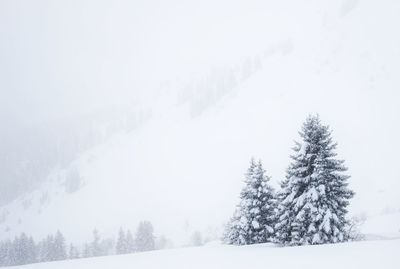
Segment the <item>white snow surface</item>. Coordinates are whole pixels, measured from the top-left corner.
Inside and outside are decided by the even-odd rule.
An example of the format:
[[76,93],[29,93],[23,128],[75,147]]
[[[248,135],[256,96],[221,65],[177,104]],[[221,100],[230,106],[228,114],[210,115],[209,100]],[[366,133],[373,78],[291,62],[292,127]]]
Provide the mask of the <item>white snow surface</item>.
[[384,212],[378,215],[371,216],[367,217],[365,223],[361,227],[361,231],[367,239],[381,239],[400,238],[400,211],[394,212]]
[[351,269],[364,269],[375,268],[396,269],[400,268],[400,260],[397,255],[400,247],[400,239],[396,240],[371,241],[315,246],[289,247],[284,248],[266,244],[247,246],[231,246],[212,244],[203,247],[183,248],[179,249],[155,251],[143,253],[115,256],[93,258],[19,266],[9,268],[38,269],[106,269],[110,268],[121,269],[127,268],[148,269],[211,269],[266,268],[270,267],[284,269],[298,268]]

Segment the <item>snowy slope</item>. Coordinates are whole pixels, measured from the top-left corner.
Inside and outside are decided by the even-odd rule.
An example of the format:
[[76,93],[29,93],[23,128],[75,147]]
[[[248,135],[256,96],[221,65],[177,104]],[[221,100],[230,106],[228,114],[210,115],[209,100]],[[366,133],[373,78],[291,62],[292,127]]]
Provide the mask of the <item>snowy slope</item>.
[[[154,107],[152,120],[138,130],[119,133],[101,145],[86,151],[66,169],[55,170],[49,177],[50,181],[37,190],[0,209],[0,229],[2,238],[12,237],[23,231],[39,239],[60,228],[69,241],[87,241],[93,228],[99,229],[103,236],[115,237],[120,226],[134,229],[140,220],[149,219],[154,223],[156,234],[164,234],[178,245],[186,244],[192,232],[198,230],[205,232],[220,228],[233,211],[242,182],[242,177],[251,156],[262,158],[268,174],[272,176],[275,184],[283,178],[297,131],[308,113],[320,113],[322,120],[333,128],[333,136],[339,143],[339,157],[344,158],[351,174],[350,185],[357,193],[352,206],[352,212],[376,215],[386,208],[400,208],[398,191],[397,155],[400,150],[398,120],[400,101],[397,91],[400,85],[398,74],[400,58],[400,36],[395,34],[399,22],[398,13],[400,6],[397,1],[385,1],[377,7],[373,1],[357,1],[347,0],[339,5],[314,3],[309,9],[302,7],[303,14],[292,10],[283,12],[279,7],[274,18],[270,10],[264,21],[260,15],[256,16],[258,25],[270,25],[273,21],[283,23],[278,14],[286,13],[294,17],[278,30],[272,27],[252,29],[260,35],[256,46],[246,44],[249,57],[259,56],[263,66],[247,78],[239,81],[236,87],[217,102],[194,117],[190,112],[193,101],[177,105],[174,101],[162,109]],[[334,246],[345,253],[346,246]],[[242,63],[233,56],[233,63]]]
[[169,268],[174,269],[187,268],[200,269],[224,268],[228,269],[243,268],[264,268],[269,267],[285,269],[294,268],[351,268],[356,269],[379,268],[396,269],[400,267],[400,261],[397,256],[400,245],[400,240],[388,240],[384,241],[375,241],[316,246],[292,247],[281,248],[268,245],[257,245],[240,247],[212,245],[194,248],[186,248],[171,250],[156,251],[145,253],[106,257],[94,258],[20,266],[11,268],[42,269],[52,268],[67,269],[71,268],[78,269],[89,269],[114,268],[119,269],[128,268],[165,269]]
[[361,226],[361,230],[367,240],[370,239],[381,239],[400,238],[400,211],[398,210],[393,212],[384,212],[378,215],[371,216],[366,219],[365,223]]

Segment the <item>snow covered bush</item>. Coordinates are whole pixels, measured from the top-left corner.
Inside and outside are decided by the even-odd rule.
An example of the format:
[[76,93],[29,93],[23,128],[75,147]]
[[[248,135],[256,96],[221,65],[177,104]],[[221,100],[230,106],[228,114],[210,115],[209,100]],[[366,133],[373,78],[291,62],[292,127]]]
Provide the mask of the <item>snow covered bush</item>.
[[351,241],[360,241],[365,239],[364,233],[363,235],[361,232],[361,227],[365,222],[367,219],[367,215],[364,213],[357,215],[351,217],[349,221],[349,226],[348,224],[347,232]]
[[278,195],[279,204],[278,211],[278,220],[276,226],[276,241],[284,245],[320,244],[342,242],[350,239],[347,230],[348,222],[346,218],[347,208],[349,201],[355,193],[348,189],[347,180],[349,176],[342,174],[348,169],[343,165],[344,161],[335,159],[335,149],[337,144],[332,141],[331,132],[328,126],[322,125],[318,116],[309,116],[303,125],[300,134],[302,143],[295,142],[294,153],[291,157],[292,161],[287,170],[286,178],[281,184],[282,189]]

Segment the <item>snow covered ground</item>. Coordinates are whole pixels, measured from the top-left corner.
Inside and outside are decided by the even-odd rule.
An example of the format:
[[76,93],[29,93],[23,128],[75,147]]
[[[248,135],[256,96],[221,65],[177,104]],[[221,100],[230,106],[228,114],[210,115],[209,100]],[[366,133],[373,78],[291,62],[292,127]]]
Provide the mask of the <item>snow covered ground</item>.
[[391,240],[371,241],[315,246],[289,247],[282,248],[267,244],[247,246],[230,246],[214,244],[210,244],[203,247],[198,247],[156,251],[134,254],[93,258],[19,266],[11,268],[38,269],[107,269],[111,268],[118,269],[132,268],[139,269],[190,269],[223,269],[250,268],[254,269],[261,268],[277,268],[281,269],[304,268],[310,269],[317,268],[327,269],[331,268],[352,269],[360,268],[364,269],[375,268],[396,269],[400,268],[400,261],[398,254],[400,247],[400,238]]
[[366,239],[381,239],[396,238],[400,238],[400,211],[395,212],[385,212],[379,215],[369,217],[365,222],[360,228]]

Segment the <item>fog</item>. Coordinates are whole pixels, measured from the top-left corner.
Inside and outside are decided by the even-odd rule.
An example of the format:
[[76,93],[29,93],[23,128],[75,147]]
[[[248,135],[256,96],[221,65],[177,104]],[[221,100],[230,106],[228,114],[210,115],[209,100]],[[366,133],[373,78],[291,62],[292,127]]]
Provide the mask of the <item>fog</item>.
[[[293,22],[285,22],[284,17],[279,29],[273,30],[272,24],[268,26],[268,14],[279,12],[287,17],[291,16],[284,7],[262,1],[251,1],[245,5],[240,1],[219,2],[205,1],[199,3],[182,1],[2,1],[0,12],[0,60],[0,114],[5,163],[2,172],[2,181],[12,184],[9,188],[16,191],[44,178],[49,169],[62,159],[71,160],[76,152],[68,146],[76,142],[70,141],[54,154],[54,146],[61,144],[59,136],[67,136],[67,140],[76,140],[80,129],[94,118],[111,113],[103,111],[140,110],[158,109],[179,102],[177,93],[184,91],[192,81],[206,76],[217,77],[262,51],[266,45],[287,34],[287,30],[295,26]],[[31,162],[33,158],[40,162],[32,175],[16,175],[15,171],[21,169],[21,162]],[[14,198],[14,191],[5,191],[5,197]],[[268,36],[259,35],[263,28],[268,28]],[[70,135],[65,134],[66,129]],[[272,5],[274,10],[269,10]]]
[[[162,82],[188,79],[188,75],[194,76],[244,56],[250,56],[262,47],[258,42],[261,38],[257,32],[261,27],[265,27],[260,20],[268,9],[268,4],[263,1],[251,1],[245,5],[238,1],[221,2],[213,3],[205,1],[198,3],[183,1],[117,1],[2,1],[1,16],[1,58],[2,118],[12,123],[29,123],[63,117],[92,111],[105,106],[134,102],[142,98],[152,97]],[[245,26],[240,21],[246,21]]]
[[[400,209],[396,190],[399,178],[397,172],[400,130],[398,121],[400,100],[399,85],[400,37],[397,33],[399,5],[396,1],[384,1],[379,5],[371,1],[344,0],[340,1],[238,1],[86,0],[56,1],[0,0],[0,206],[0,228],[6,231],[5,239],[23,231],[40,237],[61,228],[70,239],[80,242],[95,226],[110,237],[121,226],[132,226],[143,218],[152,220],[159,232],[184,245],[188,237],[180,232],[186,222],[189,230],[218,230],[234,209],[250,156],[263,159],[276,187],[284,177],[292,146],[302,122],[309,113],[319,113],[323,122],[332,126],[335,141],[339,142],[339,156],[347,161],[352,179],[350,183],[357,193],[352,211],[374,213]],[[75,179],[72,189],[67,187]]]

